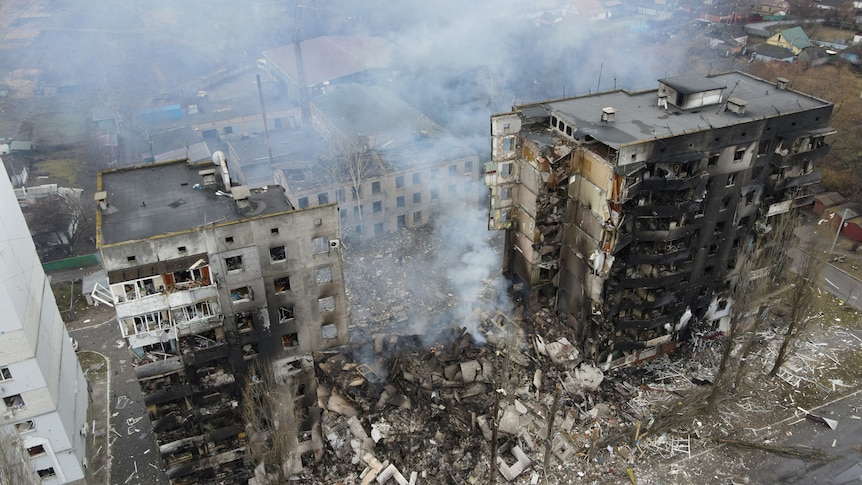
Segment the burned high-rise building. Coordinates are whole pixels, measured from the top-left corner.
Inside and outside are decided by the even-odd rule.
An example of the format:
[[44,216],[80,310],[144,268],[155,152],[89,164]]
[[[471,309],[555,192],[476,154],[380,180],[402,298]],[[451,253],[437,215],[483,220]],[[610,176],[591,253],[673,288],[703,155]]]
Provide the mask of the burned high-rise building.
[[629,364],[676,349],[692,322],[704,322],[726,330],[730,321],[729,293],[739,261],[737,254],[754,230],[774,217],[811,203],[822,173],[814,169],[814,162],[830,151],[825,139],[835,131],[827,127],[833,104],[786,88],[786,79],[773,83],[736,72],[707,77],[678,77],[659,80],[657,90],[631,92],[622,90],[516,106],[513,111],[491,117],[492,157],[485,167],[485,182],[491,189],[489,229],[506,230],[505,268],[527,299],[553,301],[558,312],[568,320],[588,356],[615,366]]
[[135,373],[141,385],[168,478],[177,483],[242,483],[252,475],[244,452],[248,439],[237,404],[246,367],[271,365],[283,395],[290,396],[295,435],[288,437],[293,455],[284,459],[296,467],[320,454],[322,443],[311,352],[342,345],[348,342],[347,313],[342,266],[338,211],[335,203],[296,210],[278,185],[255,189],[232,184],[224,157],[217,151],[212,162],[196,164],[181,160],[100,173],[98,181],[97,243],[110,286],[96,288],[92,297],[115,308],[121,334],[135,358]]

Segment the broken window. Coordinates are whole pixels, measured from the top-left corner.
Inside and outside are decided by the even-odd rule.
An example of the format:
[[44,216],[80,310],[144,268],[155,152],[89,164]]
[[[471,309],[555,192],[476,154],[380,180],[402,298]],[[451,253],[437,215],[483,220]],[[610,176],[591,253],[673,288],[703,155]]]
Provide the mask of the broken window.
[[733,157],[734,162],[738,162],[742,161],[746,150],[745,148],[739,148],[741,149],[737,149],[734,153],[734,159]]
[[413,203],[416,204],[420,204],[421,202],[421,193],[419,192],[414,192],[413,195]]
[[53,467],[48,467],[50,468],[41,469],[37,471],[37,475],[38,474],[40,479],[45,480],[56,476],[56,474]]
[[729,174],[727,179],[726,186],[731,186],[735,185],[737,177],[737,173],[733,173]]
[[8,367],[0,367],[0,381],[3,381],[12,379],[12,375],[11,372]]
[[232,243],[234,242],[234,238],[231,236],[227,236],[229,237],[225,237],[225,242],[228,243]]
[[225,264],[228,272],[239,271],[243,269],[242,259],[241,255],[225,258]]
[[230,291],[231,298],[234,303],[238,303],[253,300],[253,293],[251,288],[247,286],[242,286],[244,287],[235,288]]
[[353,208],[354,218],[359,218],[360,214],[360,206],[354,206]]
[[326,312],[330,312],[335,310],[335,298],[332,296],[323,297],[318,299],[318,308],[320,313]]
[[731,197],[724,197],[722,201],[722,210],[724,210],[728,209],[729,206],[731,201]]
[[500,192],[500,196],[501,200],[507,200],[511,199],[511,187],[501,187]]
[[400,208],[405,206],[405,197],[403,196],[398,196],[396,200],[396,205],[399,209]]
[[137,333],[153,331],[161,328],[162,318],[161,312],[153,312],[136,316],[132,318],[135,330],[133,333]]
[[249,332],[254,329],[253,318],[252,313],[248,312],[243,312],[235,315],[235,321],[237,326],[237,330],[241,333]]
[[290,284],[290,280],[288,276],[277,278],[274,281],[274,289],[276,294],[283,293],[291,289]]
[[37,445],[27,448],[27,452],[29,456],[30,457],[34,457],[46,453],[44,446],[40,444],[41,445]]
[[395,177],[396,189],[401,189],[403,188],[405,184],[405,180],[403,175],[399,175]]
[[292,306],[285,306],[279,307],[278,311],[279,321],[284,322],[291,320],[295,317],[294,307]]
[[764,155],[768,153],[771,141],[769,140],[763,140],[759,143],[758,150],[758,155]]
[[397,225],[398,229],[401,229],[406,227],[406,216],[404,215],[398,215],[397,218]]
[[15,431],[20,434],[35,431],[36,428],[33,420],[29,420],[21,422],[15,424]]
[[321,237],[313,238],[312,243],[313,249],[313,253],[316,254],[328,252],[329,248],[329,241],[327,237],[323,236]]
[[336,192],[336,198],[338,202],[343,202],[347,199],[345,199],[345,194],[344,189],[337,189]]
[[413,219],[414,223],[418,223],[422,221],[422,212],[420,211],[415,211],[413,214]]
[[511,176],[512,174],[513,163],[503,163],[501,164],[500,165],[500,172],[501,177],[507,178]]
[[378,213],[382,212],[382,201],[374,201],[373,204],[373,211],[374,213]]
[[315,269],[315,280],[318,285],[327,283],[332,281],[332,271],[330,265],[325,267]]
[[288,349],[299,345],[298,337],[298,333],[291,333],[282,336],[282,343],[284,349]]
[[508,152],[513,150],[514,146],[514,138],[512,137],[504,137],[502,141],[502,145],[503,151],[504,151]]
[[361,195],[361,188],[358,188],[354,186],[355,187],[351,187],[352,194],[352,198],[353,200],[357,200]]
[[3,398],[5,405],[7,409],[12,410],[22,409],[26,406],[20,394],[17,394],[9,396]]
[[381,182],[379,181],[375,181],[371,183],[372,194],[376,195],[381,193]]
[[439,190],[435,188],[434,188],[432,189],[431,190],[431,200],[434,201],[439,200]]
[[270,258],[272,262],[281,262],[286,260],[286,255],[285,246],[280,246],[274,247],[269,250],[270,254]]
[[412,183],[413,185],[417,185],[421,184],[421,173],[417,172],[412,174]]
[[324,340],[336,338],[337,336],[337,329],[335,324],[325,324],[321,326],[321,333]]
[[450,177],[451,176],[456,176],[457,174],[457,165],[452,164],[454,165],[449,165],[448,169]]
[[309,207],[309,201],[308,197],[300,197],[298,200],[298,204],[300,209]]
[[306,391],[306,387],[304,383],[303,382],[299,382],[296,386],[295,395],[297,397],[301,397],[305,396]]
[[714,154],[709,156],[707,166],[709,167],[713,167],[717,166],[719,159],[719,154]]
[[318,194],[318,201],[319,205],[323,205],[328,204],[328,194],[326,193],[322,193]]
[[472,174],[473,172],[473,163],[472,161],[468,161],[464,163],[464,173],[465,175]]

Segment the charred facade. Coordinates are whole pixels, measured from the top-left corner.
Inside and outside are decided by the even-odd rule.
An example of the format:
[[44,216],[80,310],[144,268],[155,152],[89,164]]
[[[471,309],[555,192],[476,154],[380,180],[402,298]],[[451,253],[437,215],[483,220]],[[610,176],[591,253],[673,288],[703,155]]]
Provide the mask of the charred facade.
[[166,473],[172,483],[243,483],[253,475],[253,468],[244,452],[248,438],[238,403],[247,367],[253,363],[260,366],[277,364],[280,392],[294,403],[295,419],[303,421],[295,440],[296,464],[305,453],[317,458],[322,447],[319,416],[313,396],[314,367],[304,364],[311,352],[346,344],[348,335],[337,206],[333,204],[295,210],[279,186],[257,189],[232,185],[224,158],[217,152],[213,163],[193,164],[183,160],[100,173],[98,184],[97,242],[110,286],[95,288],[93,298],[116,309],[119,330],[135,358],[135,371],[144,394]]
[[658,90],[631,92],[621,90],[520,106],[491,118],[492,157],[485,167],[485,182],[491,189],[489,229],[506,230],[505,268],[519,290],[534,303],[541,298],[554,300],[557,312],[566,317],[588,356],[612,366],[628,365],[675,349],[697,321],[726,331],[730,323],[729,297],[741,247],[747,244],[755,228],[768,223],[771,217],[811,204],[822,173],[814,169],[814,161],[830,152],[827,138],[835,132],[827,126],[833,104],[788,89],[785,82],[772,83],[736,72],[709,77],[680,77],[660,80]]

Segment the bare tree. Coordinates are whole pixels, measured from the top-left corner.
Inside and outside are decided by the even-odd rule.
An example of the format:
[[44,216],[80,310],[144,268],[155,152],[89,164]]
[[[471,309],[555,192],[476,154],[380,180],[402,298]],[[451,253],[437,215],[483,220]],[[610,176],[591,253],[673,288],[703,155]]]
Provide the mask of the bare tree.
[[267,363],[260,364],[256,362],[248,369],[243,391],[242,415],[249,438],[247,453],[256,465],[255,474],[259,484],[270,485],[287,483],[290,455],[296,444],[298,430],[293,401],[283,387],[279,385],[271,364]]
[[775,377],[801,336],[805,334],[810,326],[814,302],[814,295],[815,287],[824,263],[818,257],[818,241],[822,239],[815,234],[806,241],[802,250],[797,252],[794,271],[791,280],[792,288],[787,295],[789,311],[787,317],[787,325],[782,342],[769,376]]
[[360,226],[364,225],[362,201],[363,194],[361,189],[363,184],[372,174],[375,166],[382,167],[382,161],[379,157],[370,147],[369,140],[365,137],[359,136],[352,140],[340,144],[338,153],[329,159],[323,161],[322,166],[330,175],[336,187],[350,186],[352,200],[356,202],[358,209],[358,217]]
[[732,367],[732,355],[736,354],[740,355],[731,389],[736,390],[739,386],[746,370],[746,360],[757,333],[768,315],[774,296],[782,291],[773,291],[778,287],[790,257],[791,248],[795,247],[796,237],[793,230],[798,226],[799,218],[794,213],[773,217],[768,223],[759,223],[755,229],[751,243],[739,248],[736,280],[731,297],[732,321],[723,349],[718,369],[713,379],[712,391],[707,402],[707,412],[712,413],[715,409],[720,398],[728,388],[728,372]]
[[19,438],[8,428],[0,428],[0,483],[6,484],[25,485],[35,485],[40,482],[24,457],[23,450]]

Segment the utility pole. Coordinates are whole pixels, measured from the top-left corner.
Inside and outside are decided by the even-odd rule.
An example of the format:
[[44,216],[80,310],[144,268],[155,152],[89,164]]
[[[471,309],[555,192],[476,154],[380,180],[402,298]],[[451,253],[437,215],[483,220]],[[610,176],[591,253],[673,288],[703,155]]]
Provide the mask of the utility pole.
[[845,209],[842,215],[841,221],[839,225],[829,251],[830,257],[833,252],[839,236],[841,231],[843,228],[846,217],[849,209],[845,208]]

